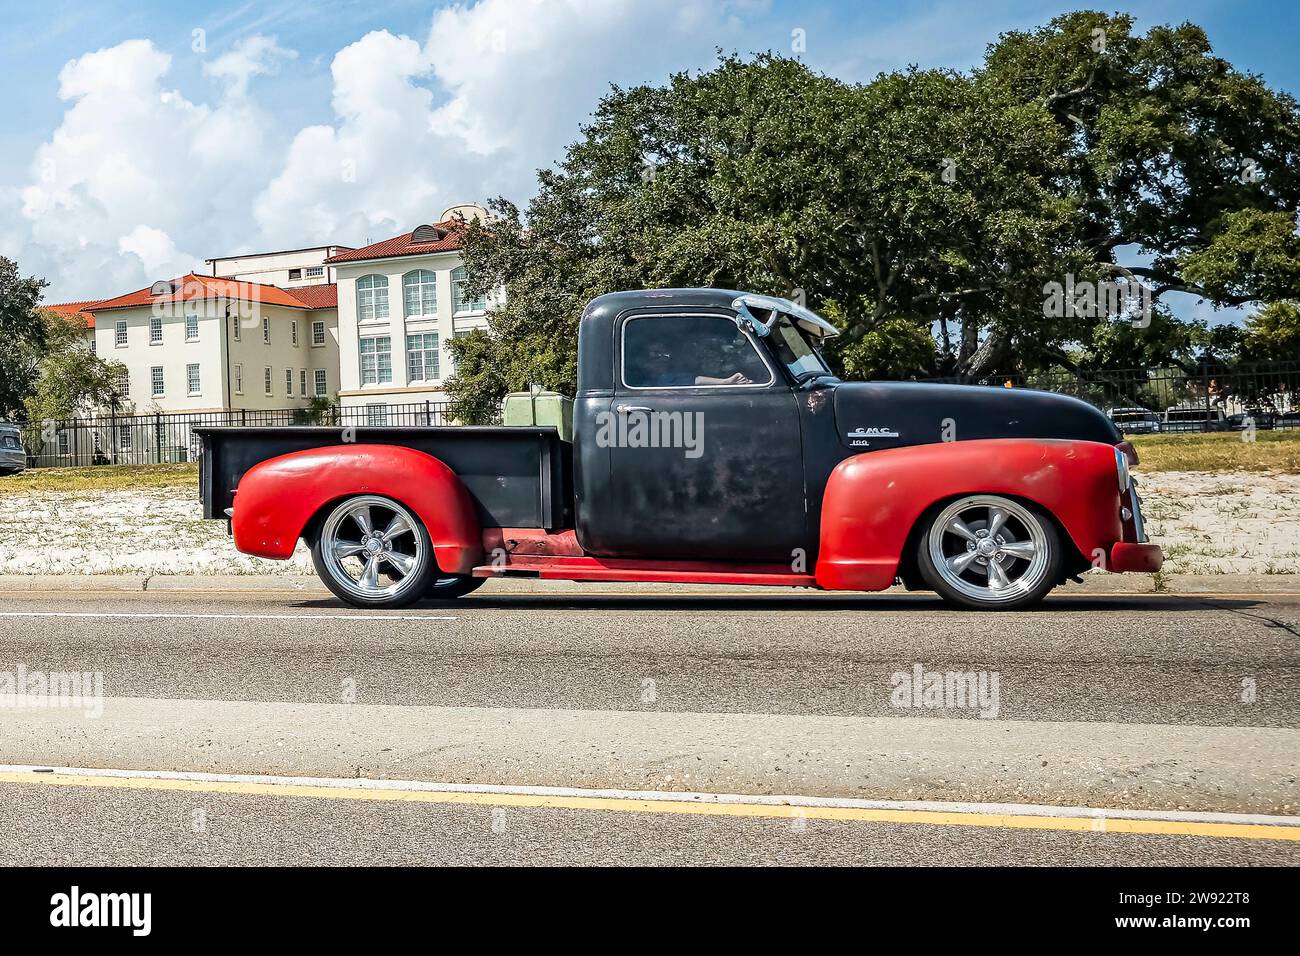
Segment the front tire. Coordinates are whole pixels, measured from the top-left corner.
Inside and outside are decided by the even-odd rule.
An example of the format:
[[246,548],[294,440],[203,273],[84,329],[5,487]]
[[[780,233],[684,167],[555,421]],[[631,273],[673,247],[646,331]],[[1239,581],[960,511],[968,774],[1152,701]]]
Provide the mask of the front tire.
[[952,607],[979,610],[1013,610],[1039,603],[1061,579],[1062,545],[1054,522],[1040,509],[1000,495],[982,494],[959,498],[937,512],[918,539],[917,563],[924,581]]
[[311,549],[314,566],[323,583],[339,598],[352,606],[372,609],[401,608],[411,605],[425,596],[438,571],[430,538],[423,524],[407,507],[392,499],[377,495],[360,495],[346,499],[334,506],[324,519]]

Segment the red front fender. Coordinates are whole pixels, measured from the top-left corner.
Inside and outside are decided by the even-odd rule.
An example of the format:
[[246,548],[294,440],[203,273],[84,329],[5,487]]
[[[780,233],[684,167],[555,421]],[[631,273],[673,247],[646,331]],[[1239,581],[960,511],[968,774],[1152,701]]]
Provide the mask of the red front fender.
[[920,516],[935,502],[967,494],[988,493],[1008,495],[1034,502],[1055,516],[1082,555],[1091,562],[1096,554],[1109,555],[1111,545],[1123,538],[1114,448],[1100,443],[1064,440],[994,439],[920,445],[861,454],[842,461],[831,474],[824,496],[816,580],[822,588],[846,590],[881,590],[893,584],[908,534]]
[[239,551],[262,557],[282,560],[290,557],[309,520],[329,502],[359,494],[383,495],[407,505],[425,525],[432,541],[438,567],[445,572],[466,574],[483,559],[481,532],[474,504],[462,482],[446,464],[431,456],[412,449],[387,445],[351,444],[312,449],[268,459],[248,470],[238,484],[232,523],[235,544]]

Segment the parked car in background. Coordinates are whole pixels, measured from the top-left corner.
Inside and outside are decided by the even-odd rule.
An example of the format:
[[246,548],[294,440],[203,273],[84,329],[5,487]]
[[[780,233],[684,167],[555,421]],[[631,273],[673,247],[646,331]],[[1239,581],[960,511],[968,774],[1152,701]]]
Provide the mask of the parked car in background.
[[1250,425],[1259,430],[1270,430],[1276,427],[1276,416],[1274,412],[1262,409],[1250,409],[1244,412],[1233,414],[1226,419],[1228,430],[1243,431]]
[[1207,432],[1224,431],[1228,429],[1228,422],[1223,410],[1213,406],[1207,408],[1202,405],[1183,405],[1171,407],[1165,411],[1162,426],[1162,432]]
[[24,470],[26,463],[26,453],[21,441],[21,434],[18,426],[6,423],[0,423],[0,475],[13,474]]
[[1274,428],[1300,428],[1300,410],[1294,409],[1274,416]]
[[1122,434],[1148,434],[1161,432],[1162,420],[1159,413],[1139,407],[1128,408],[1115,408],[1108,410],[1107,414]]

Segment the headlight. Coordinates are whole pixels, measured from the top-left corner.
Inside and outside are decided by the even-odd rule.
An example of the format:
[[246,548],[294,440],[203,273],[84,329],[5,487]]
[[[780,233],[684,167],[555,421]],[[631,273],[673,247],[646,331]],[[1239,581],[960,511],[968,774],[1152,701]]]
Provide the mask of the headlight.
[[1130,476],[1128,459],[1126,453],[1119,448],[1114,449],[1117,472],[1118,482],[1120,492],[1122,493],[1128,489],[1130,484]]

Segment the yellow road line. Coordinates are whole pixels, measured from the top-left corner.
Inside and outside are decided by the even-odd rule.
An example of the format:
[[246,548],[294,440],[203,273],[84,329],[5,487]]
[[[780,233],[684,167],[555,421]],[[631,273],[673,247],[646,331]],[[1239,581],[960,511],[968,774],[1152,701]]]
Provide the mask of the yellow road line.
[[786,805],[504,793],[352,788],[313,785],[22,772],[0,772],[0,783],[32,785],[320,799],[577,810],[749,818],[795,819],[1065,831],[1147,834],[1175,836],[1300,841],[1300,826],[1078,816],[1074,817],[992,813]]

